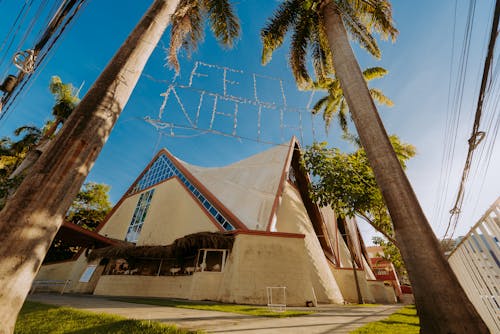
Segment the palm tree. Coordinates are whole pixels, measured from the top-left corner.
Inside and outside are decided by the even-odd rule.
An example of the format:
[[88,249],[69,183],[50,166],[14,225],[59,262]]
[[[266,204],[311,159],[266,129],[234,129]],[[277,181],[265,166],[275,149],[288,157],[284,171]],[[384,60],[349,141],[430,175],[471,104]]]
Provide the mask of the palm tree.
[[63,83],[60,77],[56,76],[52,76],[49,86],[50,92],[54,95],[56,102],[52,109],[52,115],[54,116],[54,120],[47,129],[44,134],[45,139],[49,139],[55,132],[58,126],[63,123],[69,117],[72,112],[76,107],[80,101],[78,94],[72,84],[68,83]]
[[[78,97],[72,84],[63,83],[59,76],[52,76],[49,86],[50,92],[54,95],[56,102],[52,109],[52,114],[55,119],[47,121],[47,122],[42,130],[37,128],[38,132],[36,140],[31,146],[26,146],[27,150],[24,155],[22,161],[12,173],[9,178],[12,179],[19,176],[21,177],[27,173],[31,167],[38,159],[54,135],[59,125],[65,121],[78,104],[80,100]],[[21,141],[19,144],[23,144]]]
[[[337,115],[340,127],[344,133],[345,138],[350,136],[348,129],[348,114],[349,110],[339,80],[334,76],[332,77],[327,77],[319,81],[313,82],[308,89],[317,90],[326,90],[328,94],[318,100],[314,105],[312,109],[312,113],[315,114],[322,112],[326,131],[328,132],[331,122],[334,116]],[[393,106],[393,101],[384,94],[380,89],[374,88],[369,88],[371,98],[379,104],[391,107]],[[372,67],[363,71],[363,77],[368,82],[374,79],[383,77],[389,72],[381,67]]]
[[14,170],[20,165],[30,150],[32,150],[39,142],[42,137],[43,130],[42,130],[35,126],[29,125],[25,125],[14,130],[14,135],[21,138],[15,141],[8,137],[0,138],[0,176],[1,182],[6,181]]
[[284,0],[261,32],[263,43],[263,63],[269,61],[274,50],[283,44],[287,32],[292,31],[290,58],[291,67],[299,87],[307,86],[311,81],[307,71],[306,60],[310,49],[313,57],[313,67],[317,78],[323,78],[334,73],[339,80],[354,123],[390,213],[396,237],[412,283],[421,324],[421,333],[488,333],[488,329],[467,297],[439,248],[439,244],[422,210],[407,178],[395,154],[350,45],[349,36],[376,57],[380,57],[380,52],[372,32],[380,32],[383,38],[395,38],[398,32],[393,24],[391,4],[386,0]]
[[195,4],[200,7],[199,13],[208,16],[208,21],[220,42],[233,41],[240,29],[229,0],[155,0],[137,25],[67,120],[61,130],[35,164],[14,195],[6,204],[0,215],[0,294],[2,301],[0,305],[0,321],[6,334],[12,332],[17,314],[30,288],[31,283],[67,211],[109,135],[116,121],[129,98],[149,57],[155,48],[170,21],[184,23],[190,18],[183,12],[188,4]]

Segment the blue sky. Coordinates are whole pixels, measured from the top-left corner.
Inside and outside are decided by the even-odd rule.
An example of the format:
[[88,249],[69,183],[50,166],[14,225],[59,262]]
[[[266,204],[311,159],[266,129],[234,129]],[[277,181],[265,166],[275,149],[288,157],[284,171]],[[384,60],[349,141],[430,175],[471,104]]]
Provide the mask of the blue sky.
[[[396,103],[393,108],[380,107],[379,111],[389,133],[394,133],[417,147],[418,155],[410,161],[407,173],[423,208],[437,234],[441,237],[456,192],[470,134],[490,26],[493,0],[477,1],[461,117],[452,167],[444,173],[444,179],[449,180],[448,187],[442,187],[442,162],[448,105],[450,81],[453,88],[457,79],[457,61],[462,42],[469,2],[464,0],[424,1],[415,4],[407,1],[393,1],[394,17],[400,34],[396,43],[381,42],[382,60],[375,60],[354,45],[361,67],[382,66],[390,71],[385,78],[374,80],[372,86],[382,89]],[[163,100],[162,95],[174,75],[165,64],[165,52],[161,45],[168,45],[169,34],[168,30],[151,58],[136,88],[91,173],[88,180],[111,184],[111,199],[116,202],[160,147],[165,147],[182,160],[202,166],[221,166],[244,158],[271,147],[257,141],[176,129],[174,137],[160,134],[142,119],[146,116],[157,117]],[[0,124],[0,136],[10,136],[15,128],[28,123],[40,126],[49,118],[53,100],[47,88],[51,75],[58,75],[66,82],[79,86],[84,83],[81,96],[85,93],[152,1],[124,1],[94,0],[87,3],[50,55],[49,59]],[[268,65],[264,67],[260,64],[260,29],[279,1],[265,0],[239,0],[236,7],[242,23],[242,36],[233,50],[222,50],[208,31],[204,42],[190,59],[184,54],[181,59],[181,73],[177,83],[189,84],[189,76],[196,61],[243,70],[243,73],[229,73],[229,79],[240,83],[227,86],[230,94],[251,98],[253,94],[252,73],[282,79],[288,107],[305,108],[309,95],[296,91],[287,61],[288,45],[277,51]],[[476,162],[467,191],[462,215],[456,235],[465,234],[468,230],[498,196],[500,161],[497,148],[494,152],[485,174],[485,159]],[[262,115],[261,135],[265,140],[276,143],[287,141],[293,131],[286,130],[283,137],[280,132],[279,116],[276,112],[263,110]],[[16,0],[0,0],[0,43],[4,40],[23,2]],[[191,88],[222,92],[222,71],[199,66],[200,73],[208,73],[210,78],[194,77]],[[246,137],[257,138],[256,109],[246,105],[241,106],[237,132]],[[261,78],[257,85],[260,99],[282,104],[278,81]],[[336,126],[331,128],[326,138],[319,118],[315,124],[317,139],[328,140],[333,145],[349,151],[349,145],[342,141]],[[192,116],[196,113],[199,94],[191,90],[178,88],[178,95]],[[173,98],[169,97],[163,120],[187,124]],[[215,129],[230,133],[233,125],[227,117],[217,114]],[[210,124],[211,102],[205,99],[201,109],[200,126]],[[39,20],[20,49],[31,48],[42,25]],[[14,67],[5,61],[0,64],[0,75],[16,72]],[[233,105],[219,101],[218,112],[232,112]],[[304,127],[305,145],[312,141],[311,128]],[[287,113],[285,123],[296,124],[297,117]],[[30,18],[40,2],[34,0]],[[371,234],[369,227],[362,226],[364,233]],[[456,39],[454,52],[452,57],[452,39]],[[5,51],[5,46],[0,52],[0,62]],[[457,20],[453,19],[457,2]]]

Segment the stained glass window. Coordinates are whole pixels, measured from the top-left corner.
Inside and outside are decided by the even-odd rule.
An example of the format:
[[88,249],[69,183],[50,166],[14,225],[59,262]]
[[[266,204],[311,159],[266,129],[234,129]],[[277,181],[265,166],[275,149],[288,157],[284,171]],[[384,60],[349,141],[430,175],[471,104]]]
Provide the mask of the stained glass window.
[[131,194],[139,192],[176,175],[179,179],[194,196],[197,200],[205,209],[224,229],[229,231],[235,229],[234,227],[224,216],[186,177],[174,164],[166,155],[160,155],[138,182],[131,192]]
[[155,189],[150,189],[152,190],[147,191],[140,195],[139,199],[134,212],[125,240],[131,242],[137,242],[139,236],[147,214],[151,201]]

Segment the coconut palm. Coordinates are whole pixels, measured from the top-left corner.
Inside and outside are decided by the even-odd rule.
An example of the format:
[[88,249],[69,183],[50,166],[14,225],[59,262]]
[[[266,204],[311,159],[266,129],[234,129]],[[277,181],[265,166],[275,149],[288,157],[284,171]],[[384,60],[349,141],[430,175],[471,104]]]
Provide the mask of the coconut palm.
[[467,297],[439,248],[439,244],[422,210],[407,178],[395,154],[350,45],[349,36],[375,57],[380,57],[380,51],[372,32],[379,32],[383,38],[395,39],[398,32],[393,23],[391,6],[388,0],[284,0],[262,30],[263,52],[263,62],[268,63],[274,50],[282,45],[287,33],[291,31],[290,64],[299,88],[309,85],[311,81],[306,64],[310,50],[313,60],[313,69],[319,79],[335,74],[339,81],[361,142],[365,150],[390,213],[396,237],[411,280],[421,323],[421,333],[487,333],[488,329]]
[[78,96],[78,92],[75,91],[75,89],[71,83],[63,83],[60,77],[56,76],[52,76],[49,86],[50,92],[54,95],[56,102],[52,109],[52,115],[54,116],[54,120],[47,129],[44,134],[44,138],[50,138],[55,132],[58,126],[64,122],[67,119],[78,104],[80,100]]
[[[312,114],[322,113],[327,133],[332,120],[336,115],[339,122],[340,127],[344,133],[345,138],[349,136],[348,125],[348,116],[349,110],[339,80],[333,76],[331,77],[327,77],[319,81],[313,82],[309,89],[316,90],[326,90],[328,94],[318,100],[312,108]],[[370,88],[369,90],[373,100],[379,104],[391,107],[393,106],[393,101],[384,94],[380,89],[374,88]],[[368,82],[376,78],[380,78],[384,76],[389,72],[385,69],[380,67],[372,67],[363,71],[363,77]]]
[[[129,98],[149,57],[152,53],[169,23],[184,24],[190,17],[184,13],[185,8],[189,8],[188,4],[194,4],[200,7],[199,13],[208,17],[209,24],[221,43],[231,44],[240,29],[229,0],[155,0],[143,17],[72,113],[58,134],[38,160],[0,214],[0,295],[2,299],[0,306],[0,322],[5,333],[12,333],[17,314],[29,290],[32,281],[73,199],[78,192],[99,153],[106,141],[116,121]],[[190,32],[187,39],[198,36],[195,32]]]
[[9,178],[21,177],[26,174],[34,163],[35,163],[54,135],[59,125],[65,121],[78,104],[80,100],[79,99],[72,84],[63,83],[59,76],[52,76],[49,86],[50,92],[54,95],[56,103],[54,105],[52,109],[53,120],[47,121],[42,130],[36,128],[37,131],[35,140],[32,144],[28,146],[22,141],[16,143],[20,144],[25,150],[22,161],[12,173]]
[[43,131],[39,128],[35,126],[29,125],[25,125],[27,126],[22,126],[14,130],[14,136],[22,136],[20,139],[12,143],[10,147],[11,154],[18,156],[18,157],[23,156],[30,150],[34,148],[39,142],[43,136]]

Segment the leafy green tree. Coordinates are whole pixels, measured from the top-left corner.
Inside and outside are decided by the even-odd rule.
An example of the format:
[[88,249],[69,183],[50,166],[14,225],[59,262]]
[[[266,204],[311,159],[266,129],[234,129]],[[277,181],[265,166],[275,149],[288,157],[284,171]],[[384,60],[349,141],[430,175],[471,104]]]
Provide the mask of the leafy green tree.
[[[409,272],[421,323],[422,333],[488,333],[488,328],[471,303],[443,255],[436,237],[395,154],[350,44],[350,39],[355,41],[375,57],[380,57],[380,51],[373,33],[378,32],[382,38],[395,39],[398,33],[393,21],[391,3],[385,0],[283,0],[261,31],[263,45],[262,62],[270,61],[272,53],[283,44],[287,33],[291,31],[290,48],[290,66],[299,88],[306,88],[311,81],[306,64],[310,53],[315,74],[319,81],[333,74],[339,80],[355,126],[393,221],[395,235]],[[439,296],[438,302],[434,296]]]
[[58,76],[52,76],[49,86],[50,91],[54,96],[56,101],[52,111],[54,119],[46,122],[43,128],[39,128],[33,125],[27,125],[17,128],[14,132],[14,136],[20,138],[15,141],[8,137],[3,138],[0,142],[0,210],[4,206],[7,199],[21,183],[29,169],[36,161],[47,143],[54,135],[57,129],[58,125],[63,123],[75,108],[79,101],[76,91],[71,84],[63,83]]
[[[90,182],[84,184],[82,188],[73,202],[66,216],[67,221],[78,225],[91,231],[95,230],[98,225],[105,219],[112,207],[109,197],[109,193],[110,187],[105,184]],[[73,244],[70,240],[63,240],[56,237],[51,245],[44,260],[45,263],[70,259],[81,249]]]
[[15,136],[20,137],[17,141],[13,141],[10,137],[5,137],[0,140],[0,210],[5,204],[5,202],[9,195],[12,194],[22,181],[23,177],[22,175],[16,175],[13,173],[17,170],[31,150],[35,148],[41,140],[43,131],[37,127],[29,125],[17,128],[14,132]]
[[[331,206],[339,215],[351,217],[357,215],[361,217],[393,243],[397,245],[390,216],[372,170],[369,164],[364,149],[360,148],[351,153],[344,153],[336,148],[328,148],[326,143],[316,143],[306,148],[303,153],[303,166],[313,177],[311,193],[312,198],[322,206]],[[414,146],[401,142],[397,136],[393,135],[390,139],[402,166],[406,168],[406,162],[417,153]]]
[[68,212],[66,220],[91,231],[95,230],[101,221],[103,221],[106,216],[112,208],[109,198],[109,194],[110,186],[104,184],[90,182],[85,183],[73,202]]

